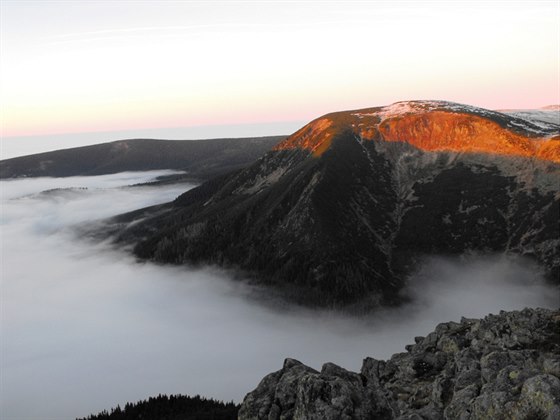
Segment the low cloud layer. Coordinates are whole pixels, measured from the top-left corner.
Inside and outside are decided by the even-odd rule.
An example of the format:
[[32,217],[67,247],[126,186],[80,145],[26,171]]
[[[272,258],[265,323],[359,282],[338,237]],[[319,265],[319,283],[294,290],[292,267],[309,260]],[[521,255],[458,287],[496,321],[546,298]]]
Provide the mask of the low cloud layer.
[[[499,256],[453,260],[432,257],[409,282],[407,293],[414,299],[405,307],[359,318],[326,311],[314,311],[286,306],[269,306],[256,302],[248,286],[230,279],[226,273],[210,268],[201,270],[136,263],[133,257],[102,244],[92,244],[76,236],[73,225],[173,199],[188,187],[180,186],[120,188],[153,178],[156,173],[133,173],[91,177],[0,181],[2,200],[1,367],[0,416],[4,419],[70,419],[161,393],[200,394],[220,399],[240,401],[268,373],[280,368],[284,357],[293,357],[318,369],[327,360],[357,371],[364,357],[386,358],[400,351],[418,335],[426,334],[440,322],[530,306],[554,307],[558,291],[545,285],[532,264]],[[44,189],[88,187],[84,189],[66,189],[41,193]]]

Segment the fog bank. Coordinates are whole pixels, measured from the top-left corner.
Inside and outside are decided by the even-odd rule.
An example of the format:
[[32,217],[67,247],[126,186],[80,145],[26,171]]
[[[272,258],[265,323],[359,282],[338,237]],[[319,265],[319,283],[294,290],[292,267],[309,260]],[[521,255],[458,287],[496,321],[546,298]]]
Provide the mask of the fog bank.
[[[220,399],[240,401],[247,392],[253,389],[264,375],[280,368],[285,357],[293,357],[318,369],[327,360],[358,371],[364,357],[386,358],[400,351],[418,335],[425,335],[441,322],[530,306],[557,306],[557,290],[543,284],[534,265],[498,256],[464,260],[431,258],[410,281],[407,293],[415,299],[405,307],[359,318],[326,311],[314,311],[292,307],[271,307],[256,303],[249,287],[230,279],[225,272],[211,268],[197,270],[135,262],[133,257],[103,244],[92,244],[77,237],[73,225],[173,199],[188,187],[184,185],[174,186],[121,188],[153,178],[159,173],[136,173],[57,179],[48,178],[1,181],[1,335],[0,418],[5,419],[71,419],[162,393],[199,394]],[[70,187],[88,187],[84,189],[56,189]]]

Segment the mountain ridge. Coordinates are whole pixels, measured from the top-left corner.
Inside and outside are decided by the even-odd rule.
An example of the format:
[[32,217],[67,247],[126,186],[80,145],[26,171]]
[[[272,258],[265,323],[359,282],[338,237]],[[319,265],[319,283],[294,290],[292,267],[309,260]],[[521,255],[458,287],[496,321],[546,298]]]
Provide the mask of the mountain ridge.
[[328,148],[333,137],[339,130],[350,130],[355,135],[367,141],[405,141],[423,150],[434,151],[458,151],[474,153],[490,153],[539,158],[560,163],[560,139],[558,135],[559,125],[542,121],[536,123],[516,116],[445,101],[405,101],[386,106],[339,112],[328,114],[313,121],[276,146],[274,150],[294,148],[303,148],[311,151],[313,156],[318,157]]
[[199,180],[205,180],[248,165],[270,149],[285,136],[199,140],[166,140],[140,139],[122,140],[94,145],[60,150],[13,158],[0,161],[0,179],[24,177],[52,176],[57,177],[111,174],[126,171],[140,171],[164,169],[186,170],[185,178]]

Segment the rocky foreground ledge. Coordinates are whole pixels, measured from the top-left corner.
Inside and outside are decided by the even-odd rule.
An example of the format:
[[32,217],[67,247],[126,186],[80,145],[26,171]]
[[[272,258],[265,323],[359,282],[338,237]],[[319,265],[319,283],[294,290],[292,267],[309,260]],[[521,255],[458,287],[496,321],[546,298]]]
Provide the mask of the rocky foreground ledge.
[[407,352],[395,354],[387,362],[366,357],[360,373],[351,372],[331,363],[326,363],[319,372],[293,359],[286,359],[282,369],[265,377],[254,391],[246,396],[239,412],[239,419],[319,419],[323,420],[334,419],[518,419],[529,420],[560,419],[560,310],[526,309],[521,311],[504,312],[481,319],[461,319],[460,323],[451,322],[439,324],[427,337],[415,337],[416,344],[406,346]]

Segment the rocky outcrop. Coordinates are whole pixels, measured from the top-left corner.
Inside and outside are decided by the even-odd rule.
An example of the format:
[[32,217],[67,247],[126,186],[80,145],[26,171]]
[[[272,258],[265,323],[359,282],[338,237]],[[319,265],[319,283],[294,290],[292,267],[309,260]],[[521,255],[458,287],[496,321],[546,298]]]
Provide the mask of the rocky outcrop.
[[504,312],[481,319],[461,319],[460,323],[452,322],[443,323],[425,337],[416,337],[413,344],[406,346],[406,352],[395,354],[387,362],[366,357],[360,373],[350,372],[331,363],[326,363],[319,372],[291,359],[286,359],[282,369],[265,377],[254,391],[246,396],[239,412],[239,420],[256,419],[281,420],[298,419],[336,420],[343,419],[497,419],[546,419],[551,420],[560,418],[560,310],[526,309],[521,311]]

